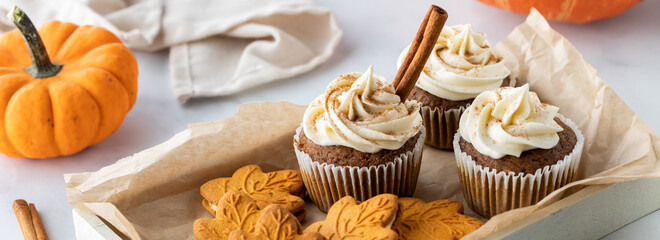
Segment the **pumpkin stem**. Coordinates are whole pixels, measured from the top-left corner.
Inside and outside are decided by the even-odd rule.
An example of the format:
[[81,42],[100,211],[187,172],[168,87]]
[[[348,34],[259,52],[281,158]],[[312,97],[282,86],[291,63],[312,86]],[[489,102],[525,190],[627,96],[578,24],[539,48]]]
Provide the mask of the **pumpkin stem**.
[[25,71],[37,78],[45,78],[55,76],[62,69],[62,65],[52,63],[49,58],[48,54],[38,32],[29,18],[21,9],[14,5],[14,7],[7,16],[12,21],[22,34],[23,37],[27,45],[32,61],[32,66],[26,68]]

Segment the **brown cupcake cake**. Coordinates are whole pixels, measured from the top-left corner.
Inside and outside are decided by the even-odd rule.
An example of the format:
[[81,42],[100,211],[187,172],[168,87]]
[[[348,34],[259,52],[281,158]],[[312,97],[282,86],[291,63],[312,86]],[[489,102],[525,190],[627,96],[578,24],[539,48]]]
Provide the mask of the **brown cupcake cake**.
[[453,144],[464,196],[472,209],[483,216],[488,217],[516,208],[523,207],[535,204],[553,191],[575,180],[584,141],[582,134],[573,122],[559,114],[557,107],[541,103],[535,92],[530,92],[527,84],[517,88],[506,87],[484,92],[479,95],[461,117],[459,130],[455,135]]
[[[426,144],[440,149],[453,149],[453,137],[458,129],[460,116],[479,93],[504,86],[515,86],[515,81],[511,79],[509,70],[504,64],[501,57],[497,56],[490,47],[486,39],[485,34],[474,31],[470,24],[444,27],[435,45],[434,50],[429,57],[417,82],[410,94],[409,99],[416,100],[422,104],[421,112],[427,133]],[[397,65],[400,66],[408,51],[407,47],[400,56]]]
[[364,73],[353,73],[342,75],[330,83],[325,93],[309,105],[305,113],[302,125],[297,131],[294,137],[294,146],[305,185],[309,195],[317,206],[324,212],[335,202],[345,196],[351,196],[360,202],[382,193],[390,193],[401,196],[411,196],[414,192],[421,162],[422,149],[425,136],[419,104],[415,101],[401,101],[393,86],[382,77],[373,73],[372,66]]
[[338,146],[322,146],[315,143],[310,139],[301,131],[299,135],[298,148],[310,156],[315,161],[321,163],[333,164],[337,166],[356,166],[361,167],[376,166],[382,164],[387,164],[397,157],[413,150],[421,134],[421,132],[408,140],[403,146],[398,149],[392,150],[386,149],[373,153],[365,152],[349,147],[337,145]]
[[469,142],[462,137],[459,141],[459,145],[461,150],[471,157],[476,164],[481,166],[499,171],[519,173],[533,174],[539,169],[556,164],[560,160],[571,153],[577,143],[577,137],[574,131],[558,118],[555,118],[555,121],[563,130],[557,133],[559,140],[555,146],[549,149],[544,149],[540,148],[528,150],[521,153],[519,157],[511,155],[506,155],[500,158],[494,158],[490,156],[482,154]]

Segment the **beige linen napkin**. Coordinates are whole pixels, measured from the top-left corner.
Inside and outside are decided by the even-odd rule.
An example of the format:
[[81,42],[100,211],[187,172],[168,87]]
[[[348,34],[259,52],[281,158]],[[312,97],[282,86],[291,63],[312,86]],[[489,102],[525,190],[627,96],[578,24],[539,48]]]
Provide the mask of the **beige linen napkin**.
[[[0,13],[5,14],[15,5],[21,7],[38,26],[51,19],[82,24],[90,24],[102,26],[115,33],[132,49],[154,51],[170,47],[170,72],[172,88],[178,100],[182,102],[191,97],[229,95],[257,85],[293,76],[310,70],[328,59],[341,38],[342,33],[331,10],[316,6],[306,0],[120,0],[2,0],[0,4]],[[0,31],[7,31],[15,28],[6,18],[0,17]]]

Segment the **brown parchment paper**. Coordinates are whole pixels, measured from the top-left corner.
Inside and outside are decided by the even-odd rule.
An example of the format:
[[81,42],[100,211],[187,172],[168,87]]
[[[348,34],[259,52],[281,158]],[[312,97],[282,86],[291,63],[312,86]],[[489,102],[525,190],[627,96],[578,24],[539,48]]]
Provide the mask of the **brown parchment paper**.
[[[65,175],[66,191],[70,204],[98,215],[132,239],[194,239],[191,227],[196,218],[211,217],[201,206],[200,185],[213,178],[230,176],[239,167],[249,164],[259,164],[267,171],[279,169],[298,169],[292,143],[295,128],[299,126],[305,107],[284,102],[272,103],[254,103],[241,105],[237,114],[221,121],[193,125],[164,143],[121,160],[96,172]],[[492,218],[482,227],[465,238],[479,238],[511,224],[588,185],[607,184],[641,178],[660,177],[660,141],[658,134],[635,114],[596,74],[595,69],[585,62],[573,45],[552,29],[538,12],[533,10],[527,19],[495,47],[519,80],[518,85],[529,83],[532,90],[537,92],[543,101],[560,107],[560,113],[571,119],[579,126],[586,139],[579,174],[579,180],[553,193],[536,205],[503,213]],[[463,201],[453,153],[426,147],[419,180],[415,196],[427,201],[446,198]],[[308,201],[306,225],[326,217]],[[467,208],[467,215],[477,216]]]

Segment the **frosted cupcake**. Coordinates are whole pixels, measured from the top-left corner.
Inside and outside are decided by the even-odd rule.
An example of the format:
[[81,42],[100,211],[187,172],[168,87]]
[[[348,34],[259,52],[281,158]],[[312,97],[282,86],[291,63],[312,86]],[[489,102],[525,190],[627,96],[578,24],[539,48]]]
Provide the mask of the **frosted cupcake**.
[[387,83],[385,78],[374,73],[370,66],[365,73],[353,73],[342,75],[330,83],[324,94],[319,96],[310,104],[305,112],[301,128],[298,128],[294,139],[294,146],[305,185],[309,195],[316,205],[324,212],[335,202],[345,196],[351,196],[360,202],[382,193],[390,193],[401,196],[411,196],[414,192],[419,172],[425,133],[420,112],[420,105],[415,101],[402,102],[392,85]]
[[474,101],[461,117],[459,130],[453,141],[454,149],[464,196],[470,208],[483,216],[488,217],[516,208],[523,207],[535,204],[553,191],[575,180],[584,142],[581,132],[573,122],[559,114],[557,107],[541,103],[535,92],[530,92],[527,84],[517,88],[507,87],[481,93]]
[[[474,99],[481,92],[505,86],[514,86],[515,82],[510,80],[510,71],[504,64],[501,57],[497,56],[488,44],[485,34],[475,32],[471,25],[445,26],[435,45],[434,50],[427,61],[414,89],[412,90],[408,99],[416,100],[422,104],[421,112],[427,133],[426,144],[443,149],[452,149],[453,136],[458,129],[459,119],[461,115]],[[405,48],[398,60],[397,64],[399,68],[409,49]]]

